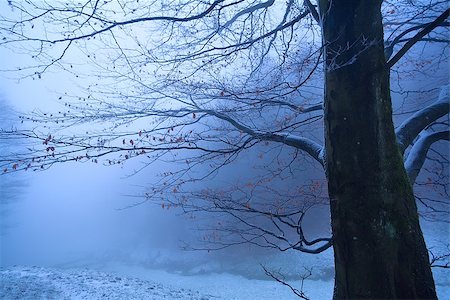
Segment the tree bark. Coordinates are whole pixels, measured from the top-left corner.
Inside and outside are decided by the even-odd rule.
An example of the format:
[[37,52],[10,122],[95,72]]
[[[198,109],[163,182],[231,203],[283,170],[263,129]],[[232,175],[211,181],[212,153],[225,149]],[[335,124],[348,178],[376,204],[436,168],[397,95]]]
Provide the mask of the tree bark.
[[381,0],[320,0],[320,9],[325,50],[325,99],[324,103],[326,148],[325,161],[328,181],[335,262],[335,299],[373,298],[380,299],[437,299],[427,251],[419,223],[417,208],[410,183],[405,170],[394,132],[390,94],[389,73],[384,54],[381,9]]

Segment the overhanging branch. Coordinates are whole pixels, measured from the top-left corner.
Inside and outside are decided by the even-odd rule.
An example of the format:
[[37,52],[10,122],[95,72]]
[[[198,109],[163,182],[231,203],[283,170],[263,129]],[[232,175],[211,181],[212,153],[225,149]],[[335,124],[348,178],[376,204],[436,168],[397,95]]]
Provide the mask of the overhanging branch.
[[234,119],[222,113],[212,110],[203,110],[203,112],[216,117],[227,122],[234,127],[256,139],[267,141],[271,141],[278,142],[294,147],[307,153],[322,165],[323,165],[323,160],[322,153],[323,147],[317,143],[309,139],[291,134],[279,133],[263,132],[254,130],[240,123]]

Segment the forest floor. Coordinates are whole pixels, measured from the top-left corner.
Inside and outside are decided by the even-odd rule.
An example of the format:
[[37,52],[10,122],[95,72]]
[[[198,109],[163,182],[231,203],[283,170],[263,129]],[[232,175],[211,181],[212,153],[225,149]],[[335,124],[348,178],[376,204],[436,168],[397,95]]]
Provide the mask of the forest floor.
[[[47,268],[41,267],[13,266],[0,269],[0,299],[91,299],[181,299],[204,300],[227,299],[299,299],[289,289],[273,281],[254,279],[247,279],[238,275],[225,274],[183,275],[171,273],[160,270],[150,270],[136,267],[117,264],[109,267],[109,271],[105,272],[86,268],[70,269]],[[305,283],[305,290],[311,299],[331,299],[332,281],[308,280]]]
[[[150,269],[134,265],[129,265],[121,263],[110,263],[102,271],[90,268],[58,268],[30,266],[13,266],[0,268],[0,299],[27,299],[31,300],[44,299],[177,299],[208,300],[225,299],[229,300],[274,299],[298,299],[289,288],[274,281],[257,279],[249,279],[236,274],[222,273],[217,273],[186,275],[155,269]],[[333,280],[306,279],[303,283],[303,290],[309,299],[332,299]],[[435,278],[439,299],[445,299],[450,293],[450,281],[448,281],[448,271],[439,275],[444,277]],[[300,288],[300,282],[291,282],[290,283]]]
[[[91,256],[69,260],[59,263],[36,264],[10,265],[0,267],[0,300],[19,299],[37,300],[42,299],[184,299],[207,300],[225,299],[230,300],[262,300],[277,299],[282,300],[299,299],[288,287],[271,279],[262,272],[262,265],[273,271],[283,273],[288,283],[298,289],[303,291],[310,300],[332,299],[333,286],[333,256],[331,250],[314,256],[300,254],[276,253],[272,255],[258,256],[254,253],[253,258],[246,256],[231,260],[222,255],[209,256],[199,256],[197,252],[189,256],[185,253],[168,253],[160,250],[153,256],[137,252],[136,256]],[[426,223],[424,227],[429,248],[438,256],[448,252],[450,223]],[[432,268],[439,299],[450,299],[450,269]],[[311,276],[301,282],[301,276],[307,270],[312,270]]]

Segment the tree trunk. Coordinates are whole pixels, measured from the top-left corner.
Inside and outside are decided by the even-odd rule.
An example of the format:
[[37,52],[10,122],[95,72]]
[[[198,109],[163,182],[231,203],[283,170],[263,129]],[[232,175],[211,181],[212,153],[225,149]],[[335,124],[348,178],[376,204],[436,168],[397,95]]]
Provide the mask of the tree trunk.
[[335,262],[335,299],[362,298],[383,298],[436,299],[435,287],[429,263],[428,254],[420,227],[416,204],[397,144],[393,128],[389,81],[389,73],[384,56],[381,0],[319,0],[326,57],[325,105],[326,166],[329,190]]

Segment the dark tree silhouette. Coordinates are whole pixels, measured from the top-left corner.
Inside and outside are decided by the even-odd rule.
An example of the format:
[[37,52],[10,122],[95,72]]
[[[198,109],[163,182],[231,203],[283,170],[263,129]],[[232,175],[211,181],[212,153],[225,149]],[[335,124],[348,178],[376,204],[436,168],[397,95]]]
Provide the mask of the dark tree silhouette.
[[[447,73],[435,80],[427,91],[421,89],[422,107],[397,120],[401,124],[394,129],[391,90],[412,99],[412,91],[402,87],[401,82],[422,72],[430,75],[447,60],[449,10],[447,1],[320,0],[316,1],[215,1],[179,1],[169,4],[157,1],[90,1],[43,4],[9,1],[9,10],[2,13],[0,20],[1,46],[31,56],[32,61],[17,68],[3,68],[24,78],[40,79],[53,69],[65,70],[86,85],[83,95],[62,94],[60,98],[64,105],[60,111],[24,115],[21,120],[31,125],[20,129],[0,132],[5,138],[36,140],[37,145],[0,158],[3,172],[45,169],[56,163],[77,161],[120,165],[131,158],[141,158],[147,166],[165,160],[176,166],[163,173],[161,181],[144,194],[142,202],[159,200],[163,208],[178,206],[188,212],[209,212],[230,217],[233,222],[219,223],[206,239],[218,248],[245,243],[286,251],[290,249],[316,254],[333,246],[335,258],[335,298],[436,298],[428,254],[420,227],[416,200],[430,213],[448,214],[448,153],[436,142],[449,139]],[[205,182],[249,150],[252,155],[270,157],[270,165],[248,183],[195,190],[196,182]],[[302,222],[309,207],[326,202],[330,204],[332,237],[306,238]],[[433,187],[438,197],[414,196],[412,187],[421,171],[431,174],[426,184]],[[306,175],[296,189],[281,183],[286,176],[299,181],[299,167],[326,171],[319,179]],[[413,53],[419,45],[431,53]],[[85,129],[95,123],[98,130]]]

